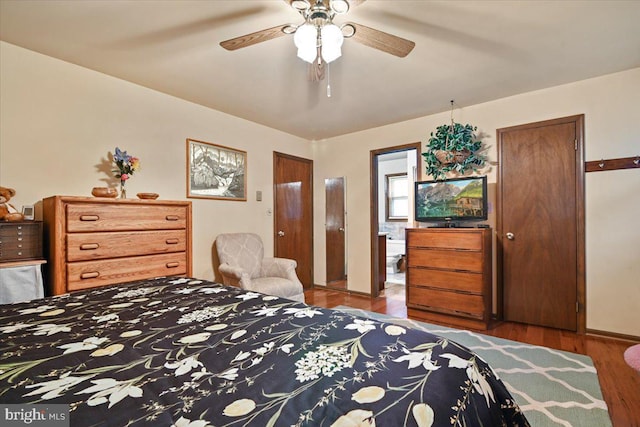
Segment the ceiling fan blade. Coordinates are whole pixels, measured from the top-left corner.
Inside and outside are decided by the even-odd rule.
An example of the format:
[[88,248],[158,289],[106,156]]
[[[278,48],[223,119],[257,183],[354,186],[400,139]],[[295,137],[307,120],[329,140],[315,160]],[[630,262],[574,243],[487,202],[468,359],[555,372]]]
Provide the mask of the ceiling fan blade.
[[219,44],[224,48],[231,51],[246,47],[282,36],[286,35],[282,30],[290,25],[285,24],[245,35],[224,41]]
[[415,46],[414,42],[397,36],[359,24],[351,22],[349,24],[354,26],[355,32],[351,38],[360,43],[365,45],[388,53],[400,57],[406,57],[412,50]]
[[349,3],[350,7],[354,7],[358,6],[366,1],[367,0],[350,0]]

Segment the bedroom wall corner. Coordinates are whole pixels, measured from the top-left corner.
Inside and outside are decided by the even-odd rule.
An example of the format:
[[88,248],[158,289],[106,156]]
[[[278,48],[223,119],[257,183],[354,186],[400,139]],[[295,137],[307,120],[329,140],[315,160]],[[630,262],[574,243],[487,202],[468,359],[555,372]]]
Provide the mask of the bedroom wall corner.
[[[141,167],[127,184],[129,198],[140,192],[157,192],[164,200],[191,200],[193,207],[193,276],[213,280],[212,247],[216,236],[222,232],[237,231],[252,231],[262,236],[268,256],[273,254],[273,217],[266,212],[273,207],[273,150],[311,159],[311,143],[304,139],[235,117],[128,82],[0,41],[0,184],[17,189],[17,196],[11,201],[19,210],[22,205],[38,204],[43,198],[53,195],[91,196],[92,187],[116,182],[108,174],[99,171],[100,165],[117,146],[140,158]],[[247,202],[186,198],[186,138],[196,139],[247,151]],[[262,190],[262,201],[256,201],[255,193]]]

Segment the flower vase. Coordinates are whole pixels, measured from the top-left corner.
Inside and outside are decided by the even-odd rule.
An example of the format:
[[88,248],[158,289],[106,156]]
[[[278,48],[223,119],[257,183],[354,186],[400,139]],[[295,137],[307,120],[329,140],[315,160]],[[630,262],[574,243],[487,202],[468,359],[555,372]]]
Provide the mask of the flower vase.
[[120,192],[120,198],[122,199],[126,199],[126,190],[125,185],[126,181],[122,180],[121,179]]

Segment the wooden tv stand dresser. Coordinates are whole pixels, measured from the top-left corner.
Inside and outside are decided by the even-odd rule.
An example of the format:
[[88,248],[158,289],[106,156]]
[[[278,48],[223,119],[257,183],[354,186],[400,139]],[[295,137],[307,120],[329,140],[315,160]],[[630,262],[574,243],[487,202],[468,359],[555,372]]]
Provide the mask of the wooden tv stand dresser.
[[485,330],[489,328],[491,318],[492,296],[492,241],[491,228],[407,228],[406,233],[406,255],[407,259],[406,290],[407,314],[411,317],[470,329]]
[[95,198],[89,197],[53,196],[43,200],[43,217],[45,236],[45,247],[48,253],[47,295],[56,295],[78,290],[162,276],[192,275],[191,234],[191,202],[180,201]]

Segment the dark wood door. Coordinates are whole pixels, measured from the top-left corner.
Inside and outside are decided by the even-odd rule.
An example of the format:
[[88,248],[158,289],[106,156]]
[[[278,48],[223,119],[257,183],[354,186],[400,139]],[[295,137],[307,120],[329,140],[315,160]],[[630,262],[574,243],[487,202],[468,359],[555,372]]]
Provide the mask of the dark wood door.
[[498,173],[499,203],[497,238],[501,249],[501,264],[503,291],[503,307],[505,320],[577,331],[579,301],[584,298],[583,288],[584,214],[582,141],[583,115],[566,118],[498,130],[499,169]]
[[346,288],[346,269],[345,238],[345,192],[344,177],[338,177],[325,179],[326,217],[325,229],[326,241],[326,278],[327,286],[334,285],[341,288]]
[[313,284],[313,216],[313,190],[312,186],[313,164],[311,160],[274,152],[274,227],[275,256],[297,260],[298,265],[296,270],[299,278],[305,288],[310,288]]

